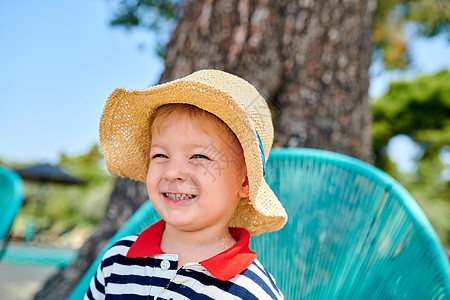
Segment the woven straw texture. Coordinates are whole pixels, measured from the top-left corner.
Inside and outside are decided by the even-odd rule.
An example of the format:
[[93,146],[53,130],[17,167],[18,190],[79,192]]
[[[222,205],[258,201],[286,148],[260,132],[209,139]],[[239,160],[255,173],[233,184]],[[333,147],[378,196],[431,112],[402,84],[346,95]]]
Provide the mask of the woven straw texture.
[[144,89],[136,89],[118,88],[114,90],[108,99],[101,117],[100,126],[100,142],[108,169],[111,174],[145,182],[149,160],[149,151],[151,142],[150,123],[151,116],[157,108],[163,105],[173,103],[181,103],[193,105],[213,114],[225,122],[236,135],[242,146],[247,169],[250,189],[249,198],[241,200],[230,222],[230,226],[246,228],[251,234],[256,235],[264,232],[278,230],[286,223],[287,215],[282,205],[264,180],[262,158],[256,131],[259,134],[264,151],[265,163],[273,143],[273,128],[270,112],[266,102],[254,87],[246,81],[238,77],[222,71],[214,70],[201,70],[178,80]]

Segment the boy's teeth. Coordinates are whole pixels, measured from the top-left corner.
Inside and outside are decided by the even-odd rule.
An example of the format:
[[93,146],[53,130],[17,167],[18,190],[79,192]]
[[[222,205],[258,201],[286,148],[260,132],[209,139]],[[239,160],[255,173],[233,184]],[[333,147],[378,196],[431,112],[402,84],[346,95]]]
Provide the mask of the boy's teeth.
[[180,200],[191,199],[195,197],[195,195],[188,194],[184,194],[166,193],[164,194],[169,198],[176,200]]

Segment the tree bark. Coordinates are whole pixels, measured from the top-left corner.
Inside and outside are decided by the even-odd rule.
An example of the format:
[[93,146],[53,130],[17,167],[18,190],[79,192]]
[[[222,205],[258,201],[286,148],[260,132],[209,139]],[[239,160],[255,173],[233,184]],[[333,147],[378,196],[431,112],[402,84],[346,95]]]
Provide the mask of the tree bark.
[[245,78],[257,88],[271,105],[276,132],[275,145],[279,146],[319,148],[343,153],[365,160],[371,160],[370,110],[367,91],[369,84],[368,71],[372,52],[371,37],[372,21],[376,0],[331,1],[327,0],[273,1],[230,0],[226,1],[192,0],[186,3],[183,13],[169,43],[165,63],[165,71],[161,78],[162,82],[181,77],[199,69],[208,68],[222,69]]
[[[164,71],[160,81],[164,82],[187,75],[197,70],[207,68],[221,69],[242,77],[254,85],[268,101],[273,113],[275,132],[275,146],[304,147],[325,149],[343,153],[365,160],[371,160],[370,110],[367,91],[369,83],[368,74],[372,50],[371,39],[372,19],[377,0],[302,0],[298,1],[240,0],[186,0],[183,6],[182,13],[167,48]],[[108,209],[107,217],[81,249],[79,258],[75,262],[52,277],[34,299],[58,299],[67,297],[96,255],[125,220],[147,197],[144,186],[118,178]]]

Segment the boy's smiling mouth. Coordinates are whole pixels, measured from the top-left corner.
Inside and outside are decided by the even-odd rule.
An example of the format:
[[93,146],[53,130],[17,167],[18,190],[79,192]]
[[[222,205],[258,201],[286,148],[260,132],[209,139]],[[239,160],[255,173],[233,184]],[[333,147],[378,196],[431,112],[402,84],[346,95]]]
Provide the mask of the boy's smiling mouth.
[[197,196],[192,194],[176,193],[171,193],[165,192],[167,193],[163,193],[163,195],[171,200],[177,201],[178,200],[188,200],[192,199],[196,197]]
[[166,203],[171,206],[186,207],[193,205],[197,200],[197,195],[193,194],[180,193],[176,193],[164,192],[162,194]]

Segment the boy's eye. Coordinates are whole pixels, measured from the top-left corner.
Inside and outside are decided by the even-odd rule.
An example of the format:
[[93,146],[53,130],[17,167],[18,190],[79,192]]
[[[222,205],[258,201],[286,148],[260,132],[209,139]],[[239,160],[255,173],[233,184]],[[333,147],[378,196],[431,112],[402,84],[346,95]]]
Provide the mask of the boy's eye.
[[163,154],[159,154],[159,153],[154,155],[153,154],[152,159],[159,158],[169,158],[165,155]]
[[196,154],[192,156],[192,158],[197,159],[205,159],[210,160],[209,157],[208,157],[205,155],[200,154]]

